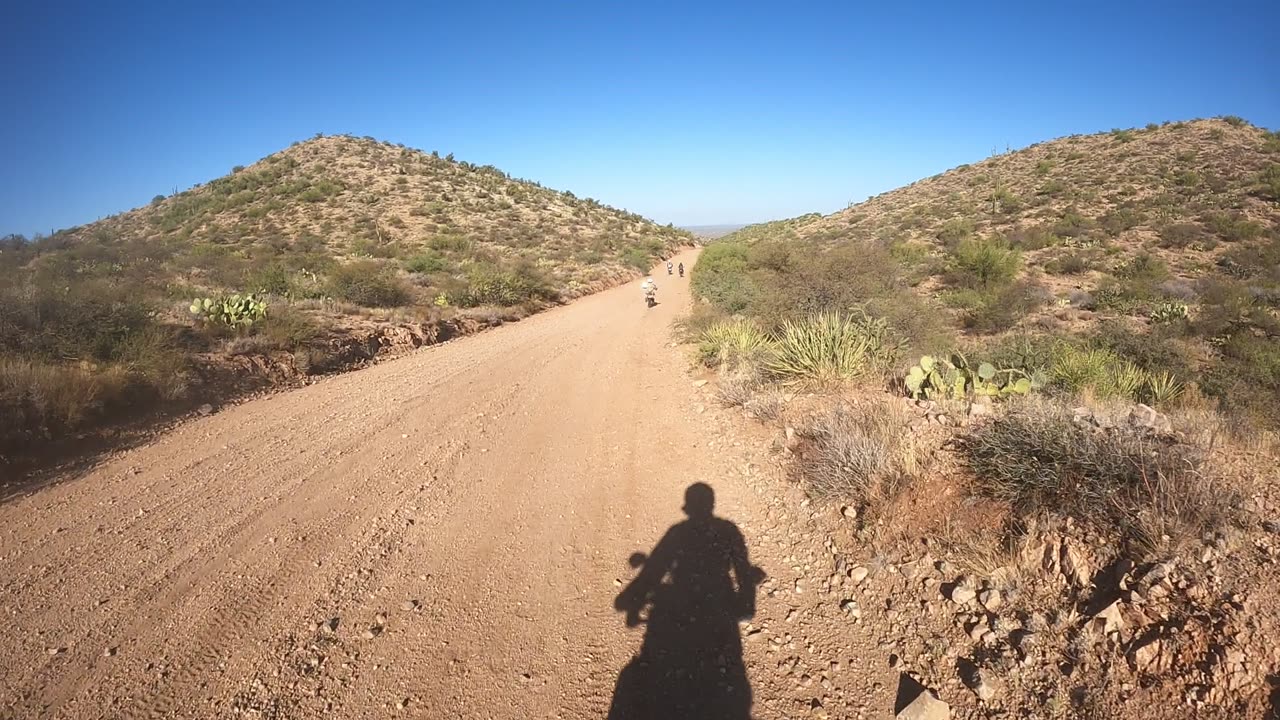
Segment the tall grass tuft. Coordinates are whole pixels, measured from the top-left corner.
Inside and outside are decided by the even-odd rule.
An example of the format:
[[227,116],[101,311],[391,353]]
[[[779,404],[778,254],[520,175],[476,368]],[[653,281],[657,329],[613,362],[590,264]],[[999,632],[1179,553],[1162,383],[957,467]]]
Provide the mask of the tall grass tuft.
[[704,364],[725,366],[730,368],[759,365],[771,358],[775,349],[771,337],[753,321],[748,319],[735,318],[717,322],[701,333],[698,342],[699,353]]
[[901,406],[895,403],[880,402],[864,406],[839,405],[828,408],[810,418],[799,429],[799,434],[811,444],[803,453],[797,470],[809,493],[819,498],[844,500],[866,505],[891,499],[919,472],[918,461],[909,433],[903,431],[907,420]]

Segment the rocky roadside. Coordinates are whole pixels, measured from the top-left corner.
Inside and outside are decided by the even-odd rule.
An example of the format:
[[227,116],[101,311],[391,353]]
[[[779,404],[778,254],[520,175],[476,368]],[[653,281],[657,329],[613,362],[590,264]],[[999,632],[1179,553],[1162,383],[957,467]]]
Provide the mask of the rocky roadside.
[[[794,681],[792,715],[798,707],[813,717],[885,717],[876,704],[905,719],[1025,717],[1209,718],[1275,717],[1280,701],[1280,563],[1280,506],[1274,485],[1259,488],[1248,500],[1246,526],[1204,538],[1169,558],[1133,558],[1118,543],[1065,518],[1025,529],[1017,545],[1000,558],[975,558],[931,532],[903,532],[901,517],[890,534],[851,506],[813,503],[795,481],[794,462],[804,442],[785,409],[776,420],[760,421],[752,411],[720,406],[714,380],[693,381],[702,398],[698,411],[719,414],[742,430],[743,477],[769,506],[766,541],[782,536],[795,576],[775,577],[764,589],[772,599],[784,600],[785,634],[763,621],[743,628],[748,647],[763,644],[773,656],[782,648],[801,648],[777,661],[777,670]],[[903,431],[926,437],[945,456],[957,430],[999,412],[988,405],[959,411],[905,400],[912,418]],[[1168,419],[1143,405],[1114,418],[1081,408],[1076,419],[1104,431],[1168,433]],[[954,503],[966,503],[962,488],[943,478]],[[814,398],[786,396],[782,403],[802,409]],[[837,680],[837,664],[861,680]],[[832,655],[852,660],[813,662]],[[813,601],[799,601],[807,589]]]

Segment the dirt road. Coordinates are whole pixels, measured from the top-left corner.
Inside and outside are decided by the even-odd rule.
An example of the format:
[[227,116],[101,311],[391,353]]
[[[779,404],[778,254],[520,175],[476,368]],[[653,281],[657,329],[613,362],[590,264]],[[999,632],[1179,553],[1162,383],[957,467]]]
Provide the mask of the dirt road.
[[[650,548],[678,520],[686,487],[701,480],[715,488],[717,513],[739,521],[750,553],[766,512],[739,473],[743,461],[690,384],[687,358],[671,344],[671,324],[688,306],[687,280],[659,275],[661,305],[646,311],[634,283],[500,329],[215,413],[0,508],[0,716],[17,718],[260,717],[600,718],[609,713],[620,673],[641,646],[642,628],[627,629],[614,598],[634,574],[627,557]],[[748,690],[730,679],[741,661],[736,632],[711,654],[721,691],[750,702]],[[757,717],[791,716],[790,704],[766,711],[771,663],[757,663],[748,652]],[[773,575],[790,561],[775,549],[760,562]],[[666,643],[694,642],[677,621]],[[760,613],[792,611],[765,599]],[[696,649],[666,654],[666,663],[699,653]],[[642,714],[614,704],[614,718]],[[689,668],[675,667],[668,675],[689,677]]]

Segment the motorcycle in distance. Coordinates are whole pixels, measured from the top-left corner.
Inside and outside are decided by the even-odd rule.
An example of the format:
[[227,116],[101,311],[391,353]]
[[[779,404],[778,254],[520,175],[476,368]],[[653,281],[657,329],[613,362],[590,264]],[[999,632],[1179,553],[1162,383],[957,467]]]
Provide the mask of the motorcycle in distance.
[[673,266],[671,262],[668,261],[666,265],[666,270],[667,268],[668,275],[671,275],[673,270]]
[[679,277],[683,278],[684,274],[684,267],[682,263],[678,266],[678,271]]

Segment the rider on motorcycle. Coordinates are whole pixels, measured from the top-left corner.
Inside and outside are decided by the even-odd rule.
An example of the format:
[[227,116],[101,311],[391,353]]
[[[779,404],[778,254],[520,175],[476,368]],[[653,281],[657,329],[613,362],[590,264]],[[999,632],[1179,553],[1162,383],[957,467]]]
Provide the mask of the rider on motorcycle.
[[647,277],[641,286],[643,293],[646,298],[656,296],[656,291],[657,287],[652,277]]
[[673,265],[671,261],[667,261],[666,266],[669,275],[672,274],[673,269]]
[[678,266],[678,272],[680,277],[683,277],[684,273],[684,267],[682,261]]

